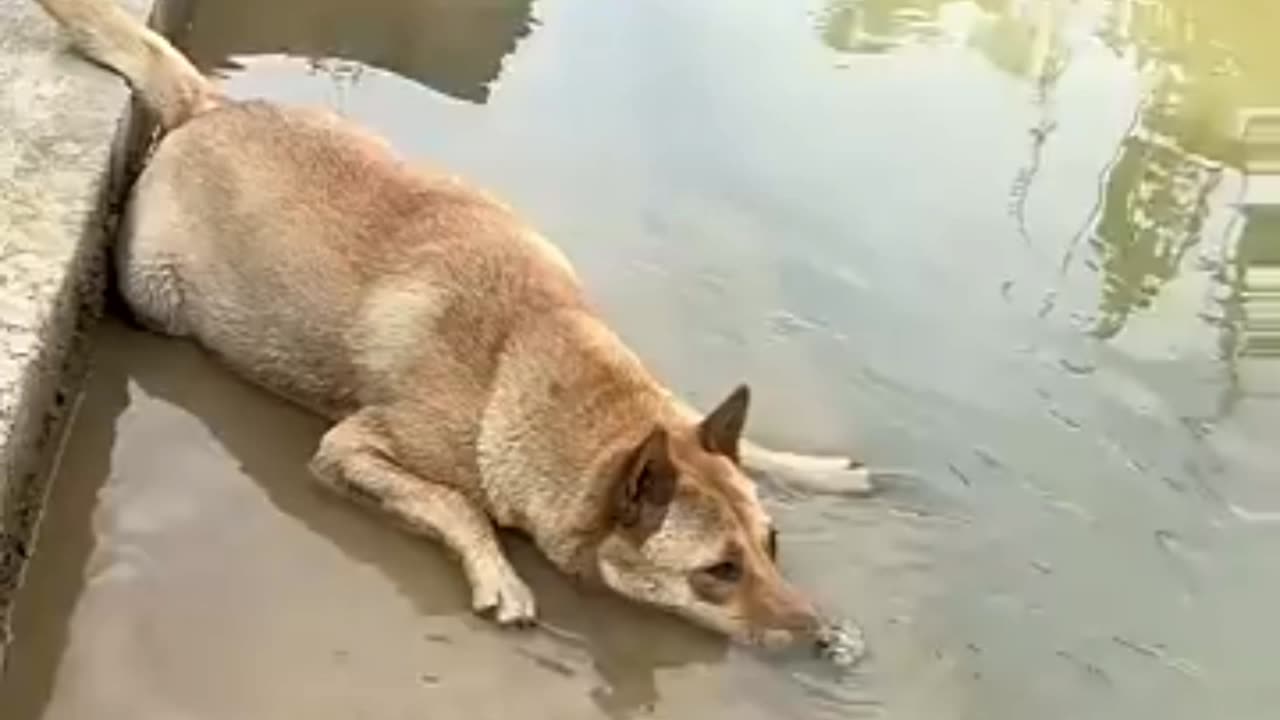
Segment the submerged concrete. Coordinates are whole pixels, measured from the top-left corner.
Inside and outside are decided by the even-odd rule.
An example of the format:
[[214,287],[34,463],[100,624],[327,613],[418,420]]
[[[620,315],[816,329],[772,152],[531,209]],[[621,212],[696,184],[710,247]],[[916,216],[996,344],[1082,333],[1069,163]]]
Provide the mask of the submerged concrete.
[[[42,470],[68,405],[79,339],[101,303],[104,240],[127,177],[124,148],[131,140],[129,128],[141,133],[141,124],[131,122],[130,94],[122,80],[72,54],[58,28],[33,1],[5,0],[0,3],[0,668],[3,664],[12,599],[24,567],[45,494]],[[152,11],[152,0],[125,0],[124,5],[138,16]]]

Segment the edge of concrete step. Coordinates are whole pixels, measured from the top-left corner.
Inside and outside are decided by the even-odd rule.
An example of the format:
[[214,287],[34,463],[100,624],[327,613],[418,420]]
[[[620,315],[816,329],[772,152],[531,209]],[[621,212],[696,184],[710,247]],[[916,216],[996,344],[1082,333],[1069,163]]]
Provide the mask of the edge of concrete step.
[[[148,125],[134,107],[128,89],[118,77],[74,55],[56,24],[32,0],[0,0],[0,672],[5,667],[11,612],[48,494],[47,479],[65,423],[73,411],[86,356],[86,335],[101,311],[106,268],[105,248],[132,170],[131,149],[141,147]],[[150,16],[153,27],[172,28],[177,13],[158,10],[153,0],[105,0],[118,2],[139,17]]]

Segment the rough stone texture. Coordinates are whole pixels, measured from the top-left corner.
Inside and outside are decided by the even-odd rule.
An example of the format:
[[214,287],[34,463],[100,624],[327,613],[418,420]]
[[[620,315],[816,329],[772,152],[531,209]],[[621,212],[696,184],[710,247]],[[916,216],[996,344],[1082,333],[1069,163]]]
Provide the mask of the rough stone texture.
[[[72,54],[57,27],[32,0],[0,0],[0,664],[3,668],[9,608],[29,550],[45,492],[41,470],[59,430],[82,330],[95,314],[101,300],[103,244],[112,207],[121,195],[126,175],[123,148],[141,126],[129,121],[132,114],[128,90],[120,79]],[[138,16],[151,11],[151,0],[122,0]]]

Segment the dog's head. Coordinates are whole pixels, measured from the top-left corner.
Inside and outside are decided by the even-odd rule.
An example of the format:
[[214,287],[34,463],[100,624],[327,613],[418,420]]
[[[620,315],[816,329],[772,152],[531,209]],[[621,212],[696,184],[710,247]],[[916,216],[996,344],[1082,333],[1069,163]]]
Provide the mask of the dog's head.
[[643,441],[614,465],[606,536],[596,550],[597,569],[606,586],[634,600],[670,610],[744,643],[779,646],[799,637],[812,637],[819,629],[820,619],[812,604],[783,579],[776,564],[777,534],[755,491],[755,486],[738,465],[738,448],[749,402],[749,392],[743,385],[700,423],[687,426],[655,426]]

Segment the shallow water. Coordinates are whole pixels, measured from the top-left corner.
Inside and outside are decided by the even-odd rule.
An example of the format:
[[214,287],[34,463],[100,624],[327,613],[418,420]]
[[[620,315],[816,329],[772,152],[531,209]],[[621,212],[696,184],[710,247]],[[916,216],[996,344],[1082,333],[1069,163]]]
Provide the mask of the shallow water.
[[523,635],[499,632],[468,616],[461,578],[442,553],[312,489],[303,469],[321,425],[228,377],[192,348],[107,324],[101,333],[95,371],[70,437],[16,629],[19,645],[2,694],[7,718],[548,717],[1271,718],[1280,699],[1277,671],[1280,519],[1280,137],[1280,51],[1271,39],[1280,11],[1269,1],[875,0],[760,4],[673,0],[274,2],[221,1],[196,8],[188,46],[200,62],[223,73],[230,93],[327,104],[380,131],[408,155],[442,162],[505,196],[565,249],[618,329],[670,384],[705,402],[745,377],[758,391],[752,427],[762,438],[801,449],[853,449],[874,465],[906,471],[872,502],[767,493],[782,526],[785,570],[830,608],[862,623],[874,654],[853,673],[839,674],[799,658],[768,659],[727,647],[674,621],[569,587],[527,551],[517,553],[540,598],[550,628]]

